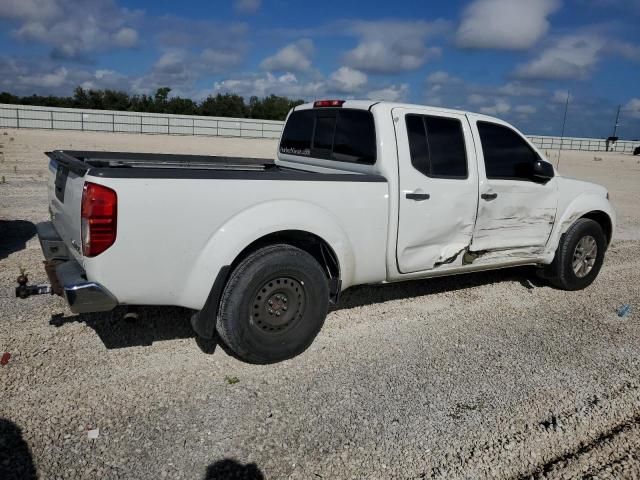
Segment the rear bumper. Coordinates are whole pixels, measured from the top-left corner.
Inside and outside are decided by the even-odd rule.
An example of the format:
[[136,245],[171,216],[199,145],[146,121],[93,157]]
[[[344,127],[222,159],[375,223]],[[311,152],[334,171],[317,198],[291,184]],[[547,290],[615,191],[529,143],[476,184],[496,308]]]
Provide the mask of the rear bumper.
[[64,296],[68,303],[72,312],[77,313],[84,313],[110,311],[118,305],[117,299],[104,287],[98,283],[88,280],[85,272],[81,265],[70,256],[64,243],[51,222],[43,222],[36,226],[39,239],[47,265],[56,265],[46,269],[52,286],[58,286],[57,290]]

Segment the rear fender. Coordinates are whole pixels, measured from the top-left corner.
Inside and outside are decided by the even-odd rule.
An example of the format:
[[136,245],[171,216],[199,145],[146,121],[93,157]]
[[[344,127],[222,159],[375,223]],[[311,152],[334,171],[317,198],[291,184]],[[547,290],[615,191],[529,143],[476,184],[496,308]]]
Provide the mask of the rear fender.
[[198,310],[203,307],[219,271],[225,266],[229,266],[247,246],[266,235],[288,230],[304,231],[318,236],[328,243],[336,254],[340,267],[342,284],[346,286],[352,284],[354,272],[354,259],[353,248],[337,217],[322,207],[306,202],[294,200],[276,200],[255,205],[236,214],[213,232],[191,269],[181,297],[181,304]]

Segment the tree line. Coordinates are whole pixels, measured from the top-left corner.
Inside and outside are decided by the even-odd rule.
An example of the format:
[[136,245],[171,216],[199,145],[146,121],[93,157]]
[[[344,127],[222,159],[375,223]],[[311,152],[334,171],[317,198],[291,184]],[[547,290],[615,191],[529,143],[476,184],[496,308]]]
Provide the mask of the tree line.
[[242,96],[235,94],[223,94],[211,95],[200,102],[196,102],[191,99],[177,96],[168,97],[171,91],[169,87],[158,88],[154,95],[132,95],[127,92],[107,89],[103,90],[85,89],[78,86],[74,91],[73,96],[66,97],[33,95],[20,97],[7,92],[0,93],[0,103],[11,104],[54,107],[143,112],[171,114],[194,115],[260,119],[271,120],[284,120],[289,110],[295,106],[302,104],[304,100],[293,100],[285,97],[270,95],[263,98],[251,96],[247,104]]

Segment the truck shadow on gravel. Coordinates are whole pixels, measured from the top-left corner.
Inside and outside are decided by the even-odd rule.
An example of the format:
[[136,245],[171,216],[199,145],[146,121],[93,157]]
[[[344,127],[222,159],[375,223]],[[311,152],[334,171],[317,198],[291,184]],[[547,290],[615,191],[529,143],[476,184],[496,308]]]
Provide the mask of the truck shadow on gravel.
[[27,241],[36,236],[36,230],[35,226],[32,222],[24,220],[0,220],[0,260],[6,258],[11,254],[25,249]]
[[140,307],[136,309],[139,318],[132,320],[123,318],[128,309],[119,307],[110,312],[81,314],[69,316],[65,316],[61,313],[52,315],[49,324],[58,327],[75,322],[83,323],[94,330],[107,349],[116,349],[140,346],[150,346],[156,342],[171,340],[193,338],[204,353],[213,354],[217,346],[217,341],[200,339],[193,330],[190,323],[190,318],[194,311],[178,307],[157,307]]
[[460,290],[509,281],[515,281],[521,284],[523,288],[530,291],[536,288],[549,285],[536,276],[534,267],[514,267],[505,269],[440,277],[422,280],[407,281],[383,285],[373,285],[357,286],[344,291],[338,304],[332,307],[330,311],[336,311],[375,304],[393,300],[406,299]]
[[233,459],[223,459],[208,466],[208,467],[203,480],[221,480],[226,479],[249,480],[265,480],[265,477],[255,463],[250,463],[245,465],[240,463]]
[[[83,323],[94,330],[107,349],[116,349],[140,346],[150,346],[156,342],[180,339],[193,339],[203,353],[213,354],[218,346],[231,355],[234,355],[215,339],[205,340],[198,337],[191,327],[190,320],[193,310],[177,307],[154,307],[137,307],[139,318],[135,320],[126,320],[123,315],[128,311],[125,307],[119,307],[111,312],[65,316],[61,313],[52,316],[49,323],[56,327],[75,322]],[[508,281],[516,281],[529,290],[546,285],[542,280],[537,279],[532,268],[521,267],[517,268],[454,276],[403,282],[395,284],[376,286],[359,286],[345,291],[338,305],[331,307],[332,311],[370,305],[392,300],[406,299],[459,290]]]

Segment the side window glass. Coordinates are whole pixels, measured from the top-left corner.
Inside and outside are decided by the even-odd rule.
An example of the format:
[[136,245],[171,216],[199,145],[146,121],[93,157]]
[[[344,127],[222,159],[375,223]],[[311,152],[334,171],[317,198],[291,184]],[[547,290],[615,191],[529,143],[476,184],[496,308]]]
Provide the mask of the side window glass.
[[508,127],[488,122],[477,122],[484,157],[486,176],[490,179],[507,179],[531,181],[534,163],[538,158],[535,152],[521,136]]
[[464,136],[460,120],[450,118],[410,114],[405,117],[412,165],[424,175],[435,178],[445,178],[464,179],[468,177],[468,171]]

